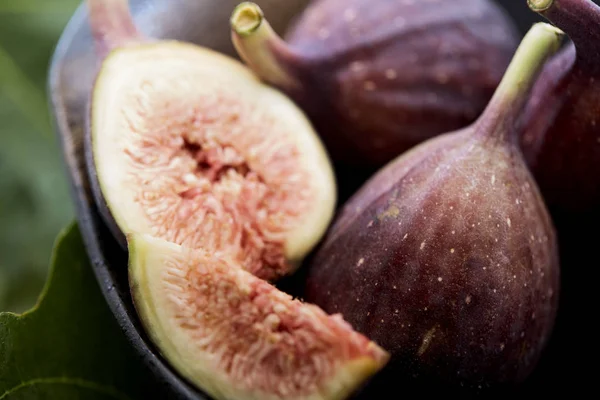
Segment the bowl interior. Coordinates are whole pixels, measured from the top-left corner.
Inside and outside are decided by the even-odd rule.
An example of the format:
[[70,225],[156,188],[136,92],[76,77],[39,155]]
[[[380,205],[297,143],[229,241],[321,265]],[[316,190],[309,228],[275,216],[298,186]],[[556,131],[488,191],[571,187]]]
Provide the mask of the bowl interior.
[[[87,19],[87,8],[83,3],[74,15],[63,33],[55,51],[49,74],[49,93],[53,118],[59,136],[67,173],[71,184],[71,195],[76,206],[77,218],[95,273],[104,295],[119,324],[140,356],[156,377],[156,382],[148,382],[148,393],[153,397],[197,400],[210,398],[184,380],[168,365],[148,339],[137,317],[130,295],[127,274],[127,255],[118,245],[103,222],[94,202],[85,165],[83,142],[88,99],[98,65],[98,60],[94,52]],[[135,21],[141,31],[151,37],[183,40],[206,46],[229,55],[235,56],[230,40],[228,21],[231,11],[239,0],[131,0],[130,4]],[[302,10],[308,0],[257,0],[277,32],[283,33],[290,20]],[[542,19],[527,9],[526,1],[505,0],[500,2],[513,17],[523,34],[532,23]]]

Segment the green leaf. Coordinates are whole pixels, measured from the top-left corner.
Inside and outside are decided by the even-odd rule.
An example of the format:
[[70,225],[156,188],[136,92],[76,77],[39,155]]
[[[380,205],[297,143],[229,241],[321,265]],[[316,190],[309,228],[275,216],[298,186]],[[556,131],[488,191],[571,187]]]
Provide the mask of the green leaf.
[[55,245],[48,280],[38,303],[33,309],[21,315],[6,312],[0,314],[0,400],[28,399],[127,399],[148,398],[141,394],[152,378],[137,358],[109,310],[94,277],[77,225],[73,224],[62,232]]

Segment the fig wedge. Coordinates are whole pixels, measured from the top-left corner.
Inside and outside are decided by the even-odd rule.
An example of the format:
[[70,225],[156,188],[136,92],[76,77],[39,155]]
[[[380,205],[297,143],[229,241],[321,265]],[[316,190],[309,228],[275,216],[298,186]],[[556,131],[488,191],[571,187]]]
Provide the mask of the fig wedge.
[[190,249],[147,235],[131,233],[128,237],[130,282],[134,304],[153,341],[166,359],[186,378],[218,400],[293,400],[297,399],[324,400],[345,399],[388,362],[388,354],[377,345],[355,331],[338,315],[329,316],[317,307],[294,299],[265,281],[240,268],[236,261],[223,254]]

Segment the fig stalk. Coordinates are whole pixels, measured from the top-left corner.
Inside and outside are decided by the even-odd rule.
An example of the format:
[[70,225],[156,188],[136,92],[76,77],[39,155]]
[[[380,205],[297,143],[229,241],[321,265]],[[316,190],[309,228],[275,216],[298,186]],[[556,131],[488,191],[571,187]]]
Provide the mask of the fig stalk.
[[86,5],[87,3],[90,27],[94,38],[94,42],[98,56],[103,58],[114,49],[132,42],[136,42],[142,37],[132,19],[129,10],[128,0],[107,0],[101,1],[87,0]]
[[[300,58],[292,51],[274,31],[269,23],[264,17],[263,11],[253,2],[243,2],[234,9],[230,21],[232,29],[232,40],[237,51],[242,58],[263,81],[275,86],[283,87],[290,90],[299,88],[299,83],[287,69],[286,64],[298,62]],[[288,59],[285,63],[281,59]]]
[[[557,51],[564,33],[558,29],[552,30],[548,26],[544,29],[533,29],[524,37],[502,79],[485,111],[485,118],[480,118],[477,122],[477,129],[481,134],[494,137],[501,140],[506,139],[512,141],[517,139],[516,132],[514,128],[515,120],[522,111],[528,99],[527,95],[534,84],[544,62],[549,56]],[[554,32],[554,37],[547,32]]]
[[581,59],[580,63],[585,64],[595,69],[598,69],[598,64],[596,60],[600,60],[600,52],[598,43],[600,43],[600,29],[594,27],[600,26],[600,14],[598,11],[598,6],[591,1],[587,0],[528,0],[528,4],[532,10],[540,14],[557,26],[567,34],[579,51],[587,55]]

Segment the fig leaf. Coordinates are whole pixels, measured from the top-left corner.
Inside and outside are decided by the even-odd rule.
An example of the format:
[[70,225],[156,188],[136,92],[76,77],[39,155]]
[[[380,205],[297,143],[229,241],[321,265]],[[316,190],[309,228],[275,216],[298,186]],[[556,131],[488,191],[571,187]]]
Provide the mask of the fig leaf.
[[136,357],[106,305],[93,274],[77,225],[73,223],[61,232],[56,242],[46,285],[35,307],[21,315],[5,312],[0,314],[0,399],[125,399],[148,398],[148,393],[143,392],[152,378]]

